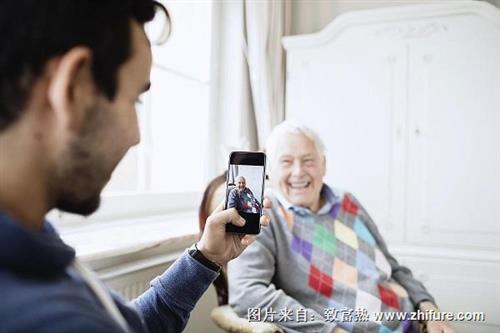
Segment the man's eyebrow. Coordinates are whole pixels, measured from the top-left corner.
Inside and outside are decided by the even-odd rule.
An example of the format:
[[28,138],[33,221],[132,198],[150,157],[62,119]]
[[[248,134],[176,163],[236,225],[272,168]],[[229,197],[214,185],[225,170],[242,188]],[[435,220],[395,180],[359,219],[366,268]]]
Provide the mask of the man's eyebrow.
[[287,154],[283,155],[282,155],[278,158],[283,159],[288,158],[292,158],[292,156]]

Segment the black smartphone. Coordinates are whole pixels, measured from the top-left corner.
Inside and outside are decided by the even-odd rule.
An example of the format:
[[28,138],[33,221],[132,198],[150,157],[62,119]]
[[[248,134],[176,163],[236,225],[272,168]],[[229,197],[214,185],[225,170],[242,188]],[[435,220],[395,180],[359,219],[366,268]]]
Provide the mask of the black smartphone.
[[263,202],[266,160],[266,155],[261,152],[255,152],[235,151],[230,154],[226,183],[226,192],[225,209],[231,208],[235,208],[238,212],[246,221],[244,227],[239,227],[232,224],[226,224],[226,232],[245,234],[258,234],[260,231],[260,219],[263,209]]

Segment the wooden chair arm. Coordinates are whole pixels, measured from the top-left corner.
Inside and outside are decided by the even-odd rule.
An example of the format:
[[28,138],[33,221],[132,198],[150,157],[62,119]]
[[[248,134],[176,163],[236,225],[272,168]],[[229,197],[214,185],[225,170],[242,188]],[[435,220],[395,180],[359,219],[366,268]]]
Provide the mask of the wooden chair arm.
[[221,328],[227,332],[234,333],[283,333],[283,330],[279,327],[271,323],[265,322],[250,322],[246,319],[240,317],[233,311],[229,305],[225,305],[223,306],[219,306],[212,310],[211,315],[214,322]]

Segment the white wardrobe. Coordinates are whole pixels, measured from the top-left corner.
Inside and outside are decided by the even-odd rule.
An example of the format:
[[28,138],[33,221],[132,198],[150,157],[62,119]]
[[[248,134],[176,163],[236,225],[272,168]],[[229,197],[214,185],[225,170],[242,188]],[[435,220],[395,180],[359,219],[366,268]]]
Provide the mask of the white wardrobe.
[[286,117],[309,125],[321,135],[327,147],[327,181],[332,185],[353,192],[368,209],[398,259],[409,266],[435,296],[442,310],[484,312],[487,321],[452,323],[458,332],[500,332],[500,9],[478,1],[451,1],[441,4],[395,7],[348,13],[340,16],[319,33],[283,38],[287,56]]

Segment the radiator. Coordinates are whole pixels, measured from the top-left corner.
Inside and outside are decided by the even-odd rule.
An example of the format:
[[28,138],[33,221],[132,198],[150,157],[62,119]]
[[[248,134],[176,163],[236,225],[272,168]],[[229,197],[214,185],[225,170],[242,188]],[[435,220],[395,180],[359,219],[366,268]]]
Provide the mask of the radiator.
[[178,254],[173,254],[168,256],[163,256],[159,258],[154,258],[146,260],[135,261],[108,268],[97,272],[100,278],[112,289],[122,295],[125,299],[130,300],[137,297],[149,288],[150,282],[152,280],[157,276],[162,274],[174,261]]

